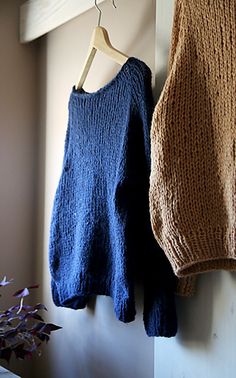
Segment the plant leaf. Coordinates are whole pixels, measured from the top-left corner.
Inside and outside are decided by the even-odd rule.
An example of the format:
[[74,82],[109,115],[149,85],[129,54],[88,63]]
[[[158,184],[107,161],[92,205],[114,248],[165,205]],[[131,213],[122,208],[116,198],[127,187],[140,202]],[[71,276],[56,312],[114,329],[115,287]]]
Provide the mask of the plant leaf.
[[40,321],[44,322],[44,319],[38,314],[31,314],[31,317],[37,320],[41,320]]
[[51,332],[62,328],[62,327],[55,325],[51,323],[47,323],[49,324],[45,324],[45,325],[41,331],[42,332],[48,334],[52,333]]
[[44,327],[46,323],[42,322],[38,323],[32,326],[33,327],[29,330],[33,333],[41,332],[39,331]]
[[24,360],[26,356],[27,357],[32,357],[32,355],[31,351],[27,350],[24,348],[24,344],[22,344],[18,345],[18,346],[14,348],[14,352],[16,356],[17,359],[21,359]]
[[13,296],[18,297],[24,297],[29,295],[29,291],[28,288],[25,288],[21,289],[17,291],[13,294]]
[[19,290],[14,293],[13,296],[18,297],[24,297],[28,295],[29,295],[29,289],[39,288],[38,287],[40,286],[37,284],[35,284]]
[[41,310],[42,309],[48,311],[45,305],[40,303],[39,303],[35,305],[34,308],[36,310]]
[[18,331],[16,328],[13,328],[9,330],[4,333],[4,337],[5,339],[9,339],[13,338],[17,335]]
[[39,288],[39,284],[36,284],[34,285],[29,286],[26,288],[30,289]]
[[28,318],[39,320],[43,322],[44,322],[44,319],[38,314],[33,312],[29,312],[21,317],[23,318],[21,319],[30,319]]
[[37,333],[37,337],[42,341],[46,341],[46,344],[50,339],[49,335],[45,333],[39,333],[41,332]]
[[7,311],[3,312],[5,313],[0,314],[0,319],[6,317],[7,317],[12,313],[10,313]]
[[10,326],[11,324],[9,319],[7,320],[0,321],[0,327]]
[[13,279],[9,279],[11,280],[7,281],[6,275],[1,282],[0,280],[0,286],[5,286],[10,284],[11,282],[12,284]]
[[17,310],[19,310],[20,306],[22,310],[27,311],[31,310],[35,307],[27,305],[23,305],[22,307],[19,305],[15,305],[8,309],[8,311],[12,311],[10,312]]
[[24,319],[22,320],[20,321],[22,322],[19,322],[16,328],[19,330],[24,331],[27,329],[26,320]]

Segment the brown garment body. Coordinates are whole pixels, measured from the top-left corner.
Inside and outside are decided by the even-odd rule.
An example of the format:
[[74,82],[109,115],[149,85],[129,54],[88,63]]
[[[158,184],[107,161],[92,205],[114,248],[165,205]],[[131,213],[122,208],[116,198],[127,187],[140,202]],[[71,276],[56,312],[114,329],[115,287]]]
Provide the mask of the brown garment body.
[[163,91],[154,111],[151,133],[150,209],[153,232],[158,242],[165,252],[177,276],[186,277],[200,273],[217,269],[236,270],[236,0],[176,0],[169,64],[169,73]]

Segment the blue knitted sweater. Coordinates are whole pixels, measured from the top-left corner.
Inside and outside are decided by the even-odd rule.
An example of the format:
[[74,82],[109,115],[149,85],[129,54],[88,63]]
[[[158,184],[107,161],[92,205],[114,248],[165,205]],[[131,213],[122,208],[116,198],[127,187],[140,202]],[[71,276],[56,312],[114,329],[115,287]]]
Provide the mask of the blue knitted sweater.
[[69,101],[69,118],[66,136],[62,172],[55,196],[50,229],[49,260],[52,294],[55,305],[76,309],[85,308],[91,295],[105,295],[113,297],[114,309],[117,318],[125,323],[135,319],[134,280],[142,280],[144,287],[144,324],[148,336],[175,336],[177,327],[174,297],[175,279],[170,266],[163,252],[157,245],[152,234],[149,216],[148,196],[150,165],[150,146],[149,133],[154,105],[151,86],[151,71],[145,63],[135,58],[129,58],[112,81],[96,92],[88,93],[83,90],[79,92],[73,88]]

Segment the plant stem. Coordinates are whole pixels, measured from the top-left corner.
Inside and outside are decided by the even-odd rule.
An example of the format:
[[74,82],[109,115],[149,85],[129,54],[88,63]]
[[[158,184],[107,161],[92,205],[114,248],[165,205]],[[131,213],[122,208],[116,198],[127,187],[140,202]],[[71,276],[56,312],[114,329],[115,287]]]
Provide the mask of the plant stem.
[[18,314],[19,314],[22,309],[23,305],[24,297],[21,297],[20,304],[20,306],[17,312],[15,313]]

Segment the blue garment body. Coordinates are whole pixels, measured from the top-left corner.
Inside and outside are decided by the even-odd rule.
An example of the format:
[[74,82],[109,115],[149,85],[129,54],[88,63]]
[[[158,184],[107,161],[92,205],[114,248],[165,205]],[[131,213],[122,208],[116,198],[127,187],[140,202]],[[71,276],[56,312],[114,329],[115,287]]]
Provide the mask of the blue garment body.
[[65,143],[63,166],[54,201],[50,230],[49,255],[52,294],[55,305],[76,309],[84,308],[92,295],[106,295],[113,298],[114,308],[117,319],[127,323],[135,319],[134,285],[136,277],[141,277],[144,287],[144,322],[146,331],[149,336],[174,336],[176,332],[176,318],[174,297],[175,279],[169,264],[162,251],[157,245],[151,231],[148,206],[148,196],[150,165],[150,140],[149,135],[152,115],[154,107],[151,84],[151,71],[145,63],[135,58],[129,58],[112,81],[96,92],[88,93],[83,90],[78,91],[73,87],[69,101],[69,117]]

